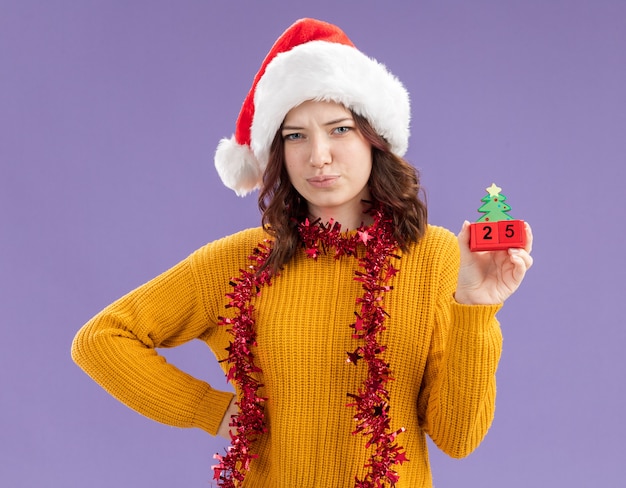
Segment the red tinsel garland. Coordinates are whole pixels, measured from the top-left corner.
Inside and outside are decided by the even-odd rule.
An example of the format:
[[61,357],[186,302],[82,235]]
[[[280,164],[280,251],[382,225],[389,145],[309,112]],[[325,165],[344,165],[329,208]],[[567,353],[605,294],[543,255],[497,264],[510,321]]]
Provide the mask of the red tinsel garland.
[[[358,246],[364,245],[366,252],[358,260],[363,271],[356,271],[354,279],[362,284],[364,294],[356,299],[355,322],[349,326],[354,329],[353,338],[363,342],[352,352],[348,352],[347,362],[355,364],[361,360],[366,361],[368,374],[359,391],[347,394],[353,401],[346,406],[355,408],[356,429],[351,433],[366,436],[365,448],[374,448],[365,467],[369,470],[363,479],[355,478],[355,488],[382,488],[395,485],[399,477],[393,466],[407,461],[403,447],[397,444],[396,438],[405,428],[390,432],[389,395],[386,385],[392,379],[389,365],[381,356],[387,348],[379,342],[380,334],[385,330],[384,321],[386,314],[382,306],[383,294],[391,290],[390,279],[399,271],[390,264],[390,258],[396,258],[397,243],[393,237],[392,223],[381,210],[373,210],[374,223],[368,227],[362,226],[357,231],[346,236],[342,235],[340,225],[331,221],[327,225],[307,220],[298,227],[307,256],[315,259],[323,252],[333,249],[336,260],[343,256],[356,256]],[[231,445],[225,456],[214,455],[219,462],[214,468],[214,478],[222,488],[235,488],[243,480],[251,462],[256,456],[250,448],[257,437],[265,432],[263,404],[266,399],[258,396],[258,390],[262,385],[254,378],[262,371],[255,365],[252,349],[256,344],[253,298],[259,294],[262,287],[270,284],[271,272],[265,269],[259,272],[271,253],[271,241],[263,241],[249,258],[252,262],[231,284],[234,291],[226,296],[231,300],[228,306],[239,310],[235,318],[220,318],[220,324],[230,326],[230,333],[235,337],[227,349],[229,354],[226,360],[230,367],[227,373],[227,379],[236,383],[240,390],[239,413],[232,418],[230,425],[237,431],[231,434]]]

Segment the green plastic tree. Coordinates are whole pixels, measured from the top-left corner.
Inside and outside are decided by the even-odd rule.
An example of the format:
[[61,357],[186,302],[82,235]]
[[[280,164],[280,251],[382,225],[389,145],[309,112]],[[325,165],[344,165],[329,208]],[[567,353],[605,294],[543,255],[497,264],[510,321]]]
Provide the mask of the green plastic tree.
[[480,212],[485,214],[476,221],[479,222],[495,222],[505,220],[512,220],[512,217],[506,213],[512,209],[509,205],[505,203],[506,197],[500,193],[501,189],[492,182],[492,185],[485,190],[489,193],[480,200],[485,203],[477,210]]

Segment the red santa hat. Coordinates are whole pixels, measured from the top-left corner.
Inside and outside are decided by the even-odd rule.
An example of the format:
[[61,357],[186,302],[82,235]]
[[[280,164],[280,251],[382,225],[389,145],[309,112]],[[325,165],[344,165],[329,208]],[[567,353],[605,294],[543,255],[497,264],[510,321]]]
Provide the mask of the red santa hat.
[[377,133],[386,139],[395,155],[404,156],[408,146],[410,115],[409,95],[403,85],[384,65],[360,52],[337,26],[314,19],[301,19],[288,28],[277,40],[264,60],[243,103],[233,137],[221,139],[215,154],[215,165],[224,184],[242,196],[261,186],[263,173],[268,163],[270,146],[286,115],[291,109],[308,100],[320,100],[337,102],[366,118]]

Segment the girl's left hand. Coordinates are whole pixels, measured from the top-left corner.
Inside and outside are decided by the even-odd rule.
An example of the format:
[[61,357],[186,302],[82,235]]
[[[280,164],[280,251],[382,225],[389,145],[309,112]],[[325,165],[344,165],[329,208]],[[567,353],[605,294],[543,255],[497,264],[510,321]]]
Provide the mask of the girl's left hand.
[[532,249],[533,237],[530,225],[525,223],[527,242],[525,248],[521,249],[513,248],[507,250],[480,252],[473,252],[469,250],[470,234],[470,223],[466,221],[458,235],[461,257],[457,288],[455,294],[456,301],[463,304],[497,304],[502,303],[517,290],[527,271],[532,266],[533,260],[530,254]]

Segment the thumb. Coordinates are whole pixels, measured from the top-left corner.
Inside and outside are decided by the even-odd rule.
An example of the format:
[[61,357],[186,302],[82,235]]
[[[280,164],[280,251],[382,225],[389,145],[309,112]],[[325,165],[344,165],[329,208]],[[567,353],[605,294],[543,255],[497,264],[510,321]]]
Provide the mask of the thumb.
[[457,236],[459,243],[460,248],[462,253],[468,251],[469,253],[470,235],[470,221],[465,220]]

